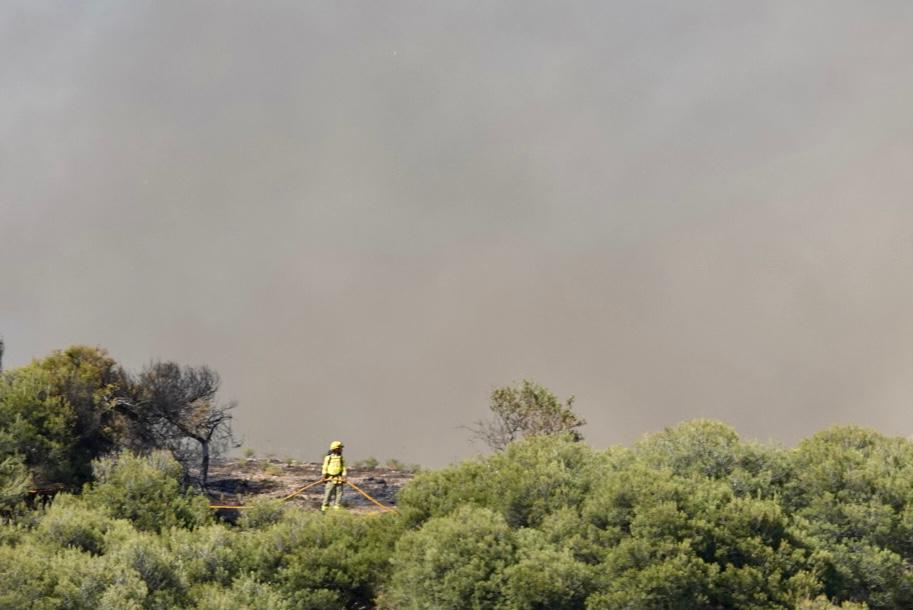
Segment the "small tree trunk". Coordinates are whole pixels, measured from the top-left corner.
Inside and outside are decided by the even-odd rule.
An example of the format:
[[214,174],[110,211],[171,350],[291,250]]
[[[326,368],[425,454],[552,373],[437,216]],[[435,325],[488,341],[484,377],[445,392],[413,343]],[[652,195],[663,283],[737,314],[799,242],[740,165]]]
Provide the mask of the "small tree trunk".
[[200,440],[202,457],[201,468],[201,483],[204,488],[207,484],[208,472],[210,461],[210,440]]

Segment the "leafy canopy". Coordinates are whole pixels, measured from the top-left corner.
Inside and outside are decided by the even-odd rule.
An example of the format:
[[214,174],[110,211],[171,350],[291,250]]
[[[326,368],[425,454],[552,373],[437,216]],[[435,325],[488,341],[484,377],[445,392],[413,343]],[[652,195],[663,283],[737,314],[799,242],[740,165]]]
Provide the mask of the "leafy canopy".
[[469,427],[473,436],[496,451],[502,451],[512,442],[526,437],[545,435],[569,434],[576,440],[583,440],[579,430],[586,422],[575,414],[572,409],[575,397],[571,396],[563,403],[547,388],[529,380],[525,380],[518,386],[503,386],[492,391],[490,404],[491,418],[487,420],[479,420]]

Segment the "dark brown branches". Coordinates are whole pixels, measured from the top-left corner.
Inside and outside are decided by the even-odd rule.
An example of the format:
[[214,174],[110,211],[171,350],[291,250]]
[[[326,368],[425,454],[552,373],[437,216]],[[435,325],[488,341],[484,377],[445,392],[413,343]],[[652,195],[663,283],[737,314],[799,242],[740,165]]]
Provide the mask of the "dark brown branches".
[[572,411],[574,396],[570,397],[563,405],[549,389],[525,379],[519,387],[507,386],[495,389],[492,393],[490,407],[492,418],[485,420],[478,420],[468,428],[474,438],[483,442],[495,451],[502,451],[513,441],[530,436],[543,435],[569,434],[576,440],[583,439],[579,430],[586,422]]
[[185,466],[199,458],[199,478],[202,485],[206,485],[211,456],[232,440],[231,411],[236,403],[220,403],[216,399],[221,380],[215,371],[205,366],[193,367],[179,365],[173,362],[155,362],[146,366],[130,386],[130,391],[119,404],[130,422],[131,437],[136,449],[168,448]]

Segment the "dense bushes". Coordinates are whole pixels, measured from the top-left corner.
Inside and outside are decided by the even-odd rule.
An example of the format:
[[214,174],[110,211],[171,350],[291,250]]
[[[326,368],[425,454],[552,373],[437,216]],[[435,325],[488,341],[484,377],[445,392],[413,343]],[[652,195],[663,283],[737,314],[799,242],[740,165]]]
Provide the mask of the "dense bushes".
[[[708,608],[750,610],[913,609],[913,442],[854,427],[837,427],[818,433],[793,449],[743,442],[734,430],[719,422],[691,421],[645,437],[631,447],[597,451],[580,441],[575,419],[528,417],[565,412],[555,397],[532,385],[496,392],[497,407],[543,424],[532,428],[505,427],[508,439],[530,435],[493,455],[420,475],[399,493],[399,514],[320,514],[269,501],[256,503],[231,526],[213,518],[206,497],[187,487],[187,471],[168,454],[151,451],[156,447],[182,448],[181,426],[159,429],[165,413],[179,413],[195,421],[213,414],[208,400],[218,383],[214,373],[164,364],[154,369],[175,374],[131,378],[102,349],[77,346],[0,375],[0,609],[247,609],[424,608],[644,610]],[[52,485],[61,492],[50,506],[27,506],[30,488]],[[144,458],[122,450],[126,447],[142,450]]]
[[[913,608],[910,564],[913,560],[913,443],[852,427],[830,429],[805,441],[795,450],[741,442],[734,430],[718,422],[694,421],[648,436],[631,448],[599,453],[569,439],[537,438],[511,445],[505,453],[421,476],[401,493],[401,509],[408,525],[418,531],[404,536],[394,555],[394,572],[387,589],[405,607],[451,607],[445,595],[459,591],[434,572],[432,558],[410,561],[408,540],[422,540],[422,548],[462,548],[448,538],[461,521],[468,521],[465,505],[492,510],[509,529],[511,544],[500,551],[502,565],[477,577],[484,591],[497,590],[490,603],[477,603],[478,607],[536,607],[537,602],[565,608],[770,608],[819,607],[826,600],[865,602],[872,608]],[[529,553],[521,552],[521,541],[538,540],[539,568],[533,569]],[[464,545],[474,539],[468,528]]]
[[791,449],[744,443],[726,425],[696,420],[647,437],[632,447],[599,452],[568,437],[532,438],[511,445],[502,453],[418,476],[399,496],[400,514],[322,514],[261,501],[232,526],[212,520],[203,497],[181,486],[182,471],[170,458],[121,456],[95,461],[96,479],[81,495],[60,494],[51,507],[18,514],[0,526],[0,608],[223,609],[440,608],[643,610],[710,608],[832,610],[913,608],[913,443],[852,427],[828,429]]
[[220,382],[217,373],[207,367],[184,367],[172,362],[152,362],[138,375],[131,374],[110,357],[103,348],[77,345],[0,374],[0,511],[9,513],[21,498],[21,471],[40,488],[76,490],[92,479],[92,460],[124,450],[146,453],[158,449],[165,449],[182,461],[186,475],[194,471],[205,485],[210,455],[222,449],[231,438],[231,403],[225,404],[215,400]]
[[401,520],[392,515],[323,514],[265,504],[253,518],[244,518],[237,527],[211,522],[205,498],[180,487],[181,471],[172,459],[160,454],[141,459],[124,455],[96,463],[100,482],[88,486],[82,496],[59,495],[49,509],[38,510],[14,522],[0,523],[0,610],[25,608],[86,610],[199,608],[204,609],[328,609],[371,604],[391,570],[390,555],[402,531]]
[[451,516],[430,519],[420,530],[406,533],[399,542],[393,560],[395,570],[391,585],[394,606],[431,608],[480,607],[495,607],[500,596],[504,569],[514,562],[515,546],[510,528],[502,516],[487,509],[466,506],[459,509]]
[[156,452],[142,458],[126,453],[105,457],[94,462],[96,483],[87,487],[83,494],[86,504],[105,510],[114,517],[129,520],[137,529],[145,531],[158,531],[176,526],[190,528],[206,523],[211,518],[207,500],[199,494],[186,492],[182,485],[182,469],[180,464],[166,452]]
[[24,500],[31,486],[31,476],[22,458],[18,455],[13,454],[0,458],[0,515],[10,511]]
[[239,572],[257,577],[261,582],[273,582],[289,595],[295,608],[336,608],[357,602],[368,602],[377,594],[379,585],[389,572],[390,553],[401,531],[397,518],[387,515],[320,514],[316,512],[292,509],[285,511],[281,520],[260,529],[246,528],[237,534],[233,543],[239,562],[237,566]]
[[468,461],[456,467],[425,473],[401,492],[400,508],[409,525],[414,526],[429,518],[449,514],[464,504],[489,507],[502,514],[512,527],[539,525],[547,515],[564,506],[576,506],[582,503],[599,472],[606,467],[614,453],[600,454],[566,436],[562,437],[535,437],[508,446],[507,450],[487,458]]
[[119,373],[115,362],[103,349],[75,346],[20,368],[0,374],[0,460],[12,455],[21,458],[35,476],[39,484],[54,483],[77,486],[91,478],[91,460],[111,450],[115,445],[116,427],[111,395]]

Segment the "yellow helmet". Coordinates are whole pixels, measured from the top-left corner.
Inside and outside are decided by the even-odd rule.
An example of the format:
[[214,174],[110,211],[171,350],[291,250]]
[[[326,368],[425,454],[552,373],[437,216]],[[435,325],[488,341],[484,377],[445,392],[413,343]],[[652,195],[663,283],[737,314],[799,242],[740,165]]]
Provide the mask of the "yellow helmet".
[[330,450],[334,450],[338,448],[343,448],[343,443],[340,441],[332,441],[330,445]]

